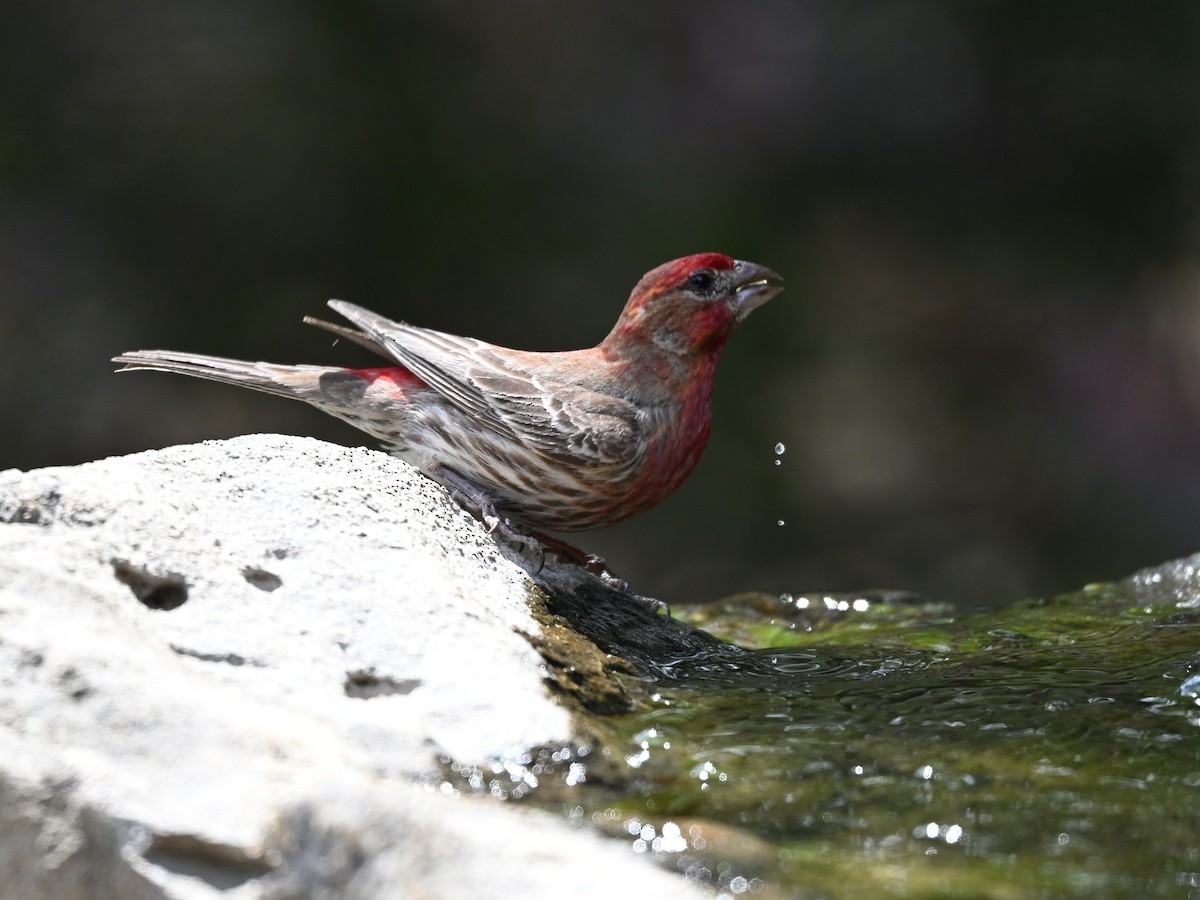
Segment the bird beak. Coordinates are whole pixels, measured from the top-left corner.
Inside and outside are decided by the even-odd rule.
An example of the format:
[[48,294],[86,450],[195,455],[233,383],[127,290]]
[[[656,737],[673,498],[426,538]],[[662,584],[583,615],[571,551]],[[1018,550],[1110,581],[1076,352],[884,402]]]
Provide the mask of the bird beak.
[[753,263],[737,260],[734,269],[736,294],[734,304],[735,310],[739,321],[744,318],[752,311],[767,302],[783,290],[783,278],[770,269]]

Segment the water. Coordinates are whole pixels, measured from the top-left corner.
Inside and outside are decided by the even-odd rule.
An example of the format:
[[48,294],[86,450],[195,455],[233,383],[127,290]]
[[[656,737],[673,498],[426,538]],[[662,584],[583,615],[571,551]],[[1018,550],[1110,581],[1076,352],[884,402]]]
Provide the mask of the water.
[[801,597],[748,595],[687,613],[697,624],[737,643],[653,665],[642,707],[631,715],[600,718],[605,744],[558,766],[539,760],[542,788],[529,795],[730,896],[811,897],[1200,897],[1200,580],[1192,560],[1123,582],[985,613],[964,614],[908,596]]

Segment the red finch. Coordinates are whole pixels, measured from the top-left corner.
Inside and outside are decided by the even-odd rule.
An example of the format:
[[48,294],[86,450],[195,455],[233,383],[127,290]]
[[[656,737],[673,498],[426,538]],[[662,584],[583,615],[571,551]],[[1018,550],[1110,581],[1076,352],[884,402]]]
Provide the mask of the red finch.
[[709,438],[715,370],[722,350],[735,325],[782,290],[782,279],[770,269],[712,252],[671,261],[649,272],[638,283],[610,334],[595,348],[561,352],[522,351],[396,322],[349,303],[332,299],[328,305],[358,328],[348,328],[309,318],[304,320],[365,346],[389,360],[386,367],[362,369],[249,362],[171,351],[137,351],[114,357],[125,369],[151,369],[182,373],[306,401],[383,441],[390,451],[466,498],[494,525],[497,515],[537,528],[574,532],[606,526],[655,506],[678,487],[695,466]]

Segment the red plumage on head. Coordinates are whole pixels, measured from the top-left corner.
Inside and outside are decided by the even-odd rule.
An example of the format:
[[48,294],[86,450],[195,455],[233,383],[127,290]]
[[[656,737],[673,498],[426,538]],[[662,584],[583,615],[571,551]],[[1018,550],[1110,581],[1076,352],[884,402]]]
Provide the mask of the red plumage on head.
[[683,281],[691,274],[699,270],[708,269],[719,271],[731,270],[735,264],[735,260],[723,254],[710,252],[691,255],[667,263],[650,272],[644,280],[652,278],[655,282],[673,286]]

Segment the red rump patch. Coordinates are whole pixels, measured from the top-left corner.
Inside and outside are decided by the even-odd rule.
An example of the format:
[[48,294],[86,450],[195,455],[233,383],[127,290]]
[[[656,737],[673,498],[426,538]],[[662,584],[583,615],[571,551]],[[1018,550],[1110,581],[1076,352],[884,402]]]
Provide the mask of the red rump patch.
[[423,382],[411,372],[405,368],[397,366],[389,367],[346,370],[351,374],[357,376],[374,385],[379,382],[390,383],[394,388],[401,389],[406,387],[423,386]]

